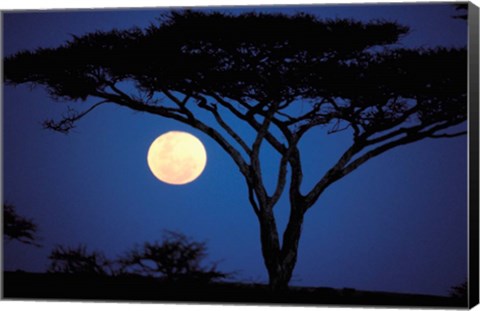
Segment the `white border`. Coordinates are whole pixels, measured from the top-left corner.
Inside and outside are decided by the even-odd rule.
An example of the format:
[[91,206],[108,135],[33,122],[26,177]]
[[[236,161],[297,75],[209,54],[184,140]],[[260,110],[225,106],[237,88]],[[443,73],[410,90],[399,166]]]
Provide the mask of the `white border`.
[[[394,0],[390,1],[380,0],[313,0],[310,1],[306,0],[177,0],[173,1],[163,0],[85,0],[60,1],[56,0],[42,0],[40,4],[34,1],[18,0],[2,0],[0,3],[0,10],[23,10],[38,9],[42,10],[47,9],[68,9],[91,8],[135,8],[146,7],[199,6],[235,6],[258,5],[277,5],[300,4],[349,4],[372,3],[404,3],[427,2],[466,2],[459,0],[446,1],[444,0],[431,0],[427,1],[409,0]],[[474,3],[479,0],[475,0]]]

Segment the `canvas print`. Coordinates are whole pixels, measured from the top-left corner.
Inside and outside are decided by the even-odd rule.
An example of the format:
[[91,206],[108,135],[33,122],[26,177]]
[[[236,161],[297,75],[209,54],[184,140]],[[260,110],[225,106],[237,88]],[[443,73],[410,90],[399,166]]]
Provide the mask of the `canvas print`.
[[3,299],[24,299],[176,302],[257,303],[279,304],[471,307],[478,298],[478,280],[468,275],[479,263],[469,261],[469,229],[478,228],[468,217],[469,159],[468,100],[469,28],[479,9],[466,3],[449,3],[259,6],[37,11],[4,11],[3,22]]

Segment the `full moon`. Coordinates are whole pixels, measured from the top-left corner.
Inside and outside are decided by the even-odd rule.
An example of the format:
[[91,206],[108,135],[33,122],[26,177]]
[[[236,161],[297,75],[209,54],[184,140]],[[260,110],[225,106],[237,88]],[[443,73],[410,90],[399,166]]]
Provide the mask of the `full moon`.
[[186,132],[176,131],[171,131],[161,135],[155,139],[148,150],[147,161],[150,169],[154,176],[163,182],[174,185],[182,185],[193,181],[198,178],[205,168],[207,157],[205,149],[201,141],[193,135]]

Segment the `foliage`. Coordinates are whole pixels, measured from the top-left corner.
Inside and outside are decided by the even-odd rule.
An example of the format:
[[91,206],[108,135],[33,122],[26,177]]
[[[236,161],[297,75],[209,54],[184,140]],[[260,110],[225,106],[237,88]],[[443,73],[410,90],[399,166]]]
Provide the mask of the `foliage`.
[[130,79],[136,82],[137,86],[148,93],[165,90],[202,93],[216,91],[223,97],[272,100],[273,93],[280,99],[284,96],[293,96],[304,87],[297,75],[309,69],[309,63],[314,57],[320,61],[348,59],[364,49],[378,45],[394,43],[407,29],[394,23],[380,22],[365,24],[351,20],[319,21],[312,15],[300,14],[293,16],[252,13],[235,16],[218,13],[207,14],[190,11],[172,13],[164,17],[161,27],[153,26],[145,30],[135,29],[123,31],[97,32],[74,38],[66,44],[56,49],[39,49],[33,52],[25,51],[7,59],[5,66],[7,81],[13,83],[31,82],[46,85],[53,96],[75,100],[85,98],[110,87],[117,82]]
[[16,240],[23,243],[28,244],[39,246],[36,242],[38,238],[37,239],[36,235],[38,228],[37,224],[31,220],[17,214],[16,210],[14,205],[3,203],[3,211],[4,237],[10,240]]
[[102,252],[88,252],[86,246],[80,245],[75,248],[64,247],[59,245],[54,248],[49,256],[51,263],[48,272],[53,273],[80,274],[84,276],[89,276],[98,275],[103,276],[112,274],[112,262],[106,259]]
[[160,242],[146,243],[141,247],[137,247],[128,252],[119,262],[121,264],[123,273],[131,273],[154,277],[158,277],[170,282],[189,281],[206,282],[227,277],[228,275],[217,270],[215,264],[208,267],[201,266],[201,263],[207,255],[205,243],[193,241],[182,234],[173,232],[166,232],[164,239]]

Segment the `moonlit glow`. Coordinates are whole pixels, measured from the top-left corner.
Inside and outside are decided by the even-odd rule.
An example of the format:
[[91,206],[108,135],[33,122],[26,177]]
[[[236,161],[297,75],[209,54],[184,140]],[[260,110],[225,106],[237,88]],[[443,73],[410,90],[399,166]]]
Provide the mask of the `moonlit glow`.
[[147,161],[150,169],[154,176],[165,183],[176,185],[181,185],[191,182],[200,176],[205,167],[207,158],[205,149],[201,141],[193,135],[186,132],[176,131],[170,131],[160,136],[154,140],[149,149],[147,157]]

